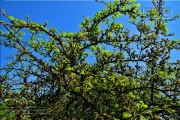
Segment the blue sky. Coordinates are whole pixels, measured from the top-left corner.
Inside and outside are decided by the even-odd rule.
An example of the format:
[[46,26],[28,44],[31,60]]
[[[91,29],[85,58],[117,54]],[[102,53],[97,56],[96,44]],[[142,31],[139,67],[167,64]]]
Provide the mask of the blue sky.
[[[23,0],[25,1],[19,0],[0,0],[0,8],[5,10],[7,14],[19,19],[25,19],[25,15],[29,15],[32,21],[35,21],[39,23],[44,24],[47,19],[49,22],[49,26],[52,26],[58,29],[59,33],[61,30],[68,32],[76,32],[80,30],[79,25],[83,20],[83,16],[87,17],[88,16],[93,17],[96,12],[100,11],[106,6],[100,2],[96,2],[92,0],[68,0],[70,1],[56,0],[52,1],[42,0],[37,1],[35,0]],[[165,6],[171,8],[171,15],[173,16],[176,14],[180,14],[180,0],[175,0],[170,1],[168,0]],[[180,39],[180,34],[178,33],[180,29],[180,18],[179,20],[169,23],[168,26],[170,31],[175,33],[175,36],[171,38],[179,39],[178,38]],[[3,46],[1,46],[1,67],[3,66],[6,61],[5,58],[6,54],[10,54],[14,51],[8,49]],[[137,0],[137,2],[141,3],[141,9],[149,7],[152,7],[150,0]],[[135,28],[131,25],[127,23],[127,18],[120,19],[120,21],[129,29],[134,33],[136,32]],[[179,59],[180,59],[180,52],[174,51],[173,50],[172,57],[172,61]],[[1,19],[6,21],[6,20],[1,14]]]

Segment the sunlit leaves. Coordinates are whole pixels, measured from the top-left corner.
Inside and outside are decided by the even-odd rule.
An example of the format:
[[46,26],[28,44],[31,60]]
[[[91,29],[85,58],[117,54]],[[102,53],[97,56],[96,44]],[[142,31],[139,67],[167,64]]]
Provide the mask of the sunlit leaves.
[[57,48],[55,48],[54,51],[55,53],[59,53],[61,51]]
[[90,82],[86,80],[86,81],[83,82],[83,84],[85,88],[84,90],[86,91],[86,92],[91,90],[93,87],[94,86],[90,83],[92,82]]
[[82,88],[83,87],[76,87],[75,90],[75,92],[80,92]]
[[168,32],[168,28],[166,26],[167,22],[161,22],[155,26],[155,29],[157,29],[161,30],[162,34],[166,34]]
[[14,25],[18,27],[26,25],[26,22],[23,20],[16,20],[14,24],[16,24]]
[[124,28],[123,24],[117,24],[113,22],[111,25],[112,29],[116,31],[116,30],[123,29]]
[[[142,14],[139,9],[140,5],[133,0],[124,0],[120,1],[116,0],[116,2],[106,3],[106,8],[96,13],[93,18],[85,17],[80,25],[80,31],[76,32],[69,32],[61,31],[59,34],[57,29],[53,27],[47,28],[48,20],[43,25],[32,21],[26,15],[27,21],[15,19],[13,16],[9,16],[10,23],[8,25],[1,20],[0,24],[10,29],[5,32],[1,30],[0,35],[4,38],[1,42],[3,45],[13,47],[17,49],[16,58],[3,70],[7,72],[6,78],[1,76],[5,83],[0,89],[5,103],[13,102],[30,107],[39,106],[47,106],[49,111],[58,112],[55,116],[59,119],[67,119],[71,118],[84,119],[147,119],[151,119],[153,115],[161,116],[159,113],[174,114],[178,111],[179,106],[178,102],[179,90],[179,62],[171,63],[168,61],[170,58],[170,53],[172,49],[178,49],[179,41],[175,40],[171,41],[163,36],[168,32],[167,23],[161,19],[158,9],[152,9],[146,14]],[[132,35],[128,27],[116,21],[124,15],[129,16],[129,22],[133,24],[138,32]],[[15,91],[8,89],[8,84],[15,81],[20,81],[18,90]],[[24,40],[24,35],[22,31],[26,28],[31,34],[28,41]],[[30,74],[34,76],[25,78],[25,76]],[[144,18],[150,20],[150,22],[145,22]],[[12,76],[7,76],[11,73]],[[57,110],[53,111],[55,107]]]
[[168,73],[164,71],[160,71],[158,74],[162,77],[166,78],[167,80],[169,77],[169,73]]
[[124,112],[123,114],[123,118],[129,119],[128,118],[132,117],[132,114],[128,112]]
[[115,19],[121,16],[121,14],[116,12],[116,13],[113,14],[112,18]]
[[14,21],[16,19],[12,16],[8,16],[8,18],[12,21]]
[[141,4],[139,3],[134,6],[137,7],[137,8],[141,6]]

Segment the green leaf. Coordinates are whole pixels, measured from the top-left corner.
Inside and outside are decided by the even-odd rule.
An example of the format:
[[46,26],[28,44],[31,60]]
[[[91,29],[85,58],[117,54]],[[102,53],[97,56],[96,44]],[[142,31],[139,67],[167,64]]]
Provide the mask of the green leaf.
[[141,106],[144,108],[148,108],[148,105],[144,104]]
[[33,100],[29,100],[29,103],[33,104],[34,106],[35,104],[35,102]]
[[85,74],[84,69],[83,71],[82,69],[81,74]]
[[82,87],[76,87],[75,90],[76,92],[80,92],[81,88]]
[[14,21],[16,19],[12,16],[8,16],[8,18],[12,21]]
[[19,90],[15,93],[20,94],[21,91]]
[[3,101],[7,102],[8,101],[12,99],[6,99]]
[[119,104],[116,103],[115,106],[115,108],[119,108]]
[[123,118],[129,118],[133,115],[127,112],[124,112],[123,114]]
[[135,7],[140,7],[142,5],[139,3],[135,5],[137,6]]

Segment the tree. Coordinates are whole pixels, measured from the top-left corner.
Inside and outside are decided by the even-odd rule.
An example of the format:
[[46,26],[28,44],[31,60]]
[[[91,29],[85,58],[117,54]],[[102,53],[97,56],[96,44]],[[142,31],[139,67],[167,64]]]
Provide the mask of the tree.
[[[170,36],[173,36],[173,33],[168,33],[167,23],[178,18],[178,15],[170,19],[164,19],[163,11],[164,1],[152,1],[154,7],[145,14],[140,12],[138,8],[141,5],[134,0],[130,1],[126,0],[116,1],[106,4],[106,8],[96,14],[91,20],[88,16],[81,24],[81,31],[76,33],[60,31],[60,35],[54,27],[47,28],[48,20],[44,25],[31,21],[27,15],[27,20],[20,20],[8,15],[3,10],[3,15],[9,20],[9,24],[1,20],[0,23],[5,30],[0,32],[2,39],[0,44],[10,48],[14,48],[16,51],[13,56],[8,58],[12,61],[1,69],[3,75],[0,76],[1,84],[1,106],[13,107],[11,113],[14,118],[25,119],[53,118],[58,119],[125,119],[157,119],[170,117],[177,119],[180,117],[180,101],[178,97],[180,96],[180,61],[174,62],[170,62],[171,55],[171,51],[175,49],[179,51],[179,40],[170,40]],[[124,15],[129,15],[129,23],[135,25],[138,31],[137,34],[130,35],[130,30],[120,23],[114,21]],[[88,56],[93,56],[95,61],[91,64],[86,61]],[[24,29],[27,29],[31,34],[28,39],[25,35]],[[109,45],[115,49],[109,50],[102,45]],[[107,25],[106,29],[100,29],[101,25]],[[47,36],[49,40],[43,40],[41,36]],[[149,23],[144,22],[145,18]]]

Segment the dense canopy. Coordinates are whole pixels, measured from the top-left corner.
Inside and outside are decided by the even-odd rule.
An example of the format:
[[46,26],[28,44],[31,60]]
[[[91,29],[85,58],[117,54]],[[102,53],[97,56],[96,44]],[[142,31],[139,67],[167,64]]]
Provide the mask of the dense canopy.
[[[9,22],[0,21],[0,25],[4,28],[0,32],[1,39],[0,44],[15,50],[13,57],[6,58],[11,61],[0,69],[1,73],[0,78],[0,119],[31,119],[33,120],[42,118],[47,119],[120,119],[120,120],[127,119],[137,120],[150,119],[172,118],[176,119],[180,118],[180,59],[175,62],[170,62],[171,54],[171,50],[179,50],[180,46],[180,40],[172,40],[168,37],[175,35],[169,32],[166,24],[178,18],[178,16],[168,19],[164,18],[163,9],[164,2],[153,0],[152,3],[154,7],[146,13],[142,13],[139,9],[140,4],[132,0],[116,0],[113,2],[107,2],[105,8],[101,11],[96,13],[94,18],[86,17],[80,25],[81,29],[78,33],[72,32],[59,31],[53,27],[47,28],[48,20],[43,24],[36,23],[26,16],[26,20],[17,19],[15,16],[8,16],[3,9],[2,15],[7,18]],[[129,24],[133,24],[137,29],[137,33],[131,34],[131,30],[121,23],[115,21],[126,15],[129,17]],[[88,59],[92,59],[94,61],[89,63]]]

